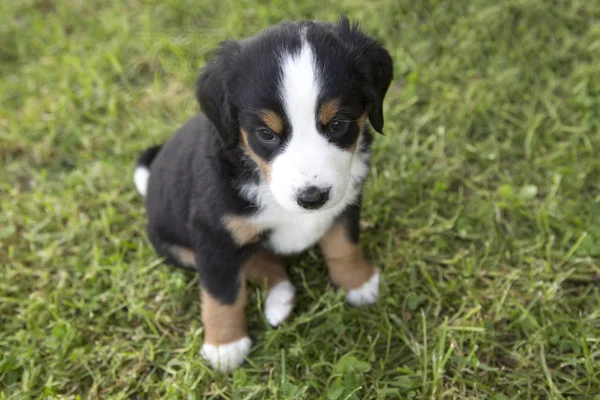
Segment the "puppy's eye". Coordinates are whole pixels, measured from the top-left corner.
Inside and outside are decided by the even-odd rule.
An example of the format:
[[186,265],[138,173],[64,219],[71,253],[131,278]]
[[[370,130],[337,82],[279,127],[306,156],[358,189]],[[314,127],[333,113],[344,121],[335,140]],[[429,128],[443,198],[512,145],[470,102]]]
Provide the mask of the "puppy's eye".
[[330,122],[329,126],[329,130],[332,134],[339,135],[345,133],[349,126],[349,122],[347,121],[343,121],[338,119],[334,119]]
[[257,135],[261,142],[262,142],[267,145],[271,146],[275,145],[279,143],[279,138],[280,137],[270,130],[265,128],[261,128],[257,130]]

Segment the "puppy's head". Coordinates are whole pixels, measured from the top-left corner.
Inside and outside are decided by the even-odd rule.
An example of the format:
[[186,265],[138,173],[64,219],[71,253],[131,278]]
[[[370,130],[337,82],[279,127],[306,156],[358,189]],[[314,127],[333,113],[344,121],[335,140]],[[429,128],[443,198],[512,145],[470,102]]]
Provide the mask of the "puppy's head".
[[229,41],[222,44],[214,60],[205,67],[197,83],[197,97],[204,112],[216,127],[226,147],[241,146],[260,171],[276,201],[286,210],[298,212],[331,208],[344,199],[350,186],[353,161],[367,117],[375,130],[381,133],[384,125],[382,103],[392,78],[392,59],[386,50],[359,30],[358,26],[343,18],[336,24],[306,22],[282,24],[269,29],[254,37],[240,42]]

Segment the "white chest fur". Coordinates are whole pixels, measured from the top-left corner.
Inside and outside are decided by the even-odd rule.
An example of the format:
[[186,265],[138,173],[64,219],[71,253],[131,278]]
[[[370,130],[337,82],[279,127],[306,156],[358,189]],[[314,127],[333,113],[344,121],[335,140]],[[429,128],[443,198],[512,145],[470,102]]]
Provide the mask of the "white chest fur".
[[248,184],[242,188],[242,195],[249,200],[256,201],[260,206],[260,210],[249,219],[251,223],[271,233],[268,239],[268,244],[274,252],[281,254],[290,254],[300,252],[316,244],[332,225],[340,214],[350,205],[357,201],[361,188],[360,184],[368,173],[370,153],[355,153],[351,166],[350,181],[344,196],[340,202],[329,208],[311,212],[298,213],[289,211],[281,207],[272,194],[267,183],[263,181],[259,184]]
[[325,234],[341,211],[337,207],[334,209],[304,214],[292,213],[288,212],[280,208],[276,209],[272,208],[266,209],[262,212],[253,218],[253,222],[271,231],[268,241],[268,244],[274,252],[281,254],[287,254],[296,253],[304,250],[313,245]]

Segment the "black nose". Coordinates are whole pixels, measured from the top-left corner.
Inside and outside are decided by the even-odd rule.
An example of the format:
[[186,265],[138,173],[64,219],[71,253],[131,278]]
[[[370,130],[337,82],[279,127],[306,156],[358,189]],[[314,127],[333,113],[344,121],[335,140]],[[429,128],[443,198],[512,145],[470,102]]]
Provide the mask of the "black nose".
[[297,203],[302,207],[306,209],[318,209],[328,201],[331,187],[325,188],[321,188],[314,186],[310,186],[305,189],[299,192],[297,199]]

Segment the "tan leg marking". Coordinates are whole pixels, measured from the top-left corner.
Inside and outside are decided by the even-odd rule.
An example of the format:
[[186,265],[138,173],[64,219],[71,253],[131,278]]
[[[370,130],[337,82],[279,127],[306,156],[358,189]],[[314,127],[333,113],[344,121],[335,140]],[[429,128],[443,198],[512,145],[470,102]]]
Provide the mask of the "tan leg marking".
[[270,289],[279,283],[283,281],[289,280],[283,264],[280,258],[266,251],[263,251],[258,253],[249,260],[247,264],[247,276],[261,285],[266,285],[267,289]]
[[183,265],[192,268],[196,268],[196,264],[195,253],[191,249],[184,247],[176,245],[169,245],[168,248],[169,253],[175,258]]
[[259,236],[263,229],[249,222],[246,218],[233,215],[225,215],[222,220],[224,225],[231,233],[234,239],[238,245],[242,246],[258,240]]
[[201,290],[202,304],[202,319],[205,331],[204,339],[204,343],[219,346],[237,341],[247,336],[247,330],[245,313],[246,299],[246,280],[244,274],[240,273],[240,287],[234,304],[225,305],[213,297],[205,290]]
[[354,243],[348,238],[346,230],[341,223],[336,223],[323,237],[319,243],[328,266],[330,277],[334,283],[347,292],[361,287],[374,275],[376,271],[364,258],[362,251],[358,245]]

